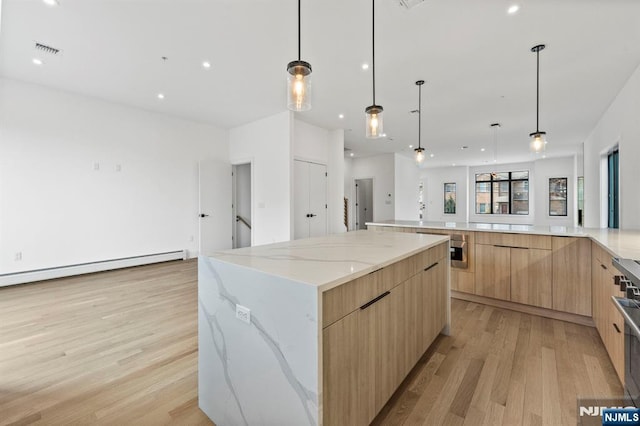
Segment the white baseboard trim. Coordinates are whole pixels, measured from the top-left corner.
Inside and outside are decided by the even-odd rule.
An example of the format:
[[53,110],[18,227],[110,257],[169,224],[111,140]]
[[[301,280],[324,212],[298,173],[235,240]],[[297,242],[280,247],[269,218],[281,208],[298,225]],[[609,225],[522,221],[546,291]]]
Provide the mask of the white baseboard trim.
[[5,274],[0,274],[0,287],[65,277],[110,270],[163,262],[175,260],[187,260],[187,250],[178,250],[175,251],[130,257],[71,265],[28,271]]

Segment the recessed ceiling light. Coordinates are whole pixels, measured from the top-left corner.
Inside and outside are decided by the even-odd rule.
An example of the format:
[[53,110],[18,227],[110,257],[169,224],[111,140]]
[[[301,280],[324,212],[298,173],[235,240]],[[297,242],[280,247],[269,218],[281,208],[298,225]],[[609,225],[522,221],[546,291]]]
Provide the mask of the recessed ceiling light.
[[519,6],[514,4],[515,5],[511,5],[508,9],[508,13],[510,14],[514,14],[519,11]]
[[409,145],[409,148],[413,148],[413,145]]
[[344,114],[339,114],[338,118],[339,116],[339,119],[343,119],[344,118]]
[[495,159],[492,161],[495,163],[497,163],[497,160]]
[[432,152],[430,155],[431,159],[432,158],[435,156]]
[[485,148],[481,148],[481,152],[484,152],[485,150]]
[[204,61],[202,64],[203,68],[207,69],[211,68],[211,63],[207,61]]
[[351,154],[350,152],[350,156],[353,157],[354,155],[353,151]]
[[542,155],[542,158],[545,159],[546,157],[546,155]]
[[43,0],[44,3],[49,6],[58,6],[59,4],[60,3],[56,0]]
[[369,68],[369,64],[367,63],[363,63],[362,65],[362,69],[364,70],[368,70]]
[[157,98],[161,100],[165,98],[165,95],[161,93],[160,92],[157,96]]
[[39,66],[43,65],[43,61],[37,58],[33,58],[35,59],[32,59],[32,63]]
[[381,136],[382,137],[386,137],[387,136],[386,133],[382,133]]

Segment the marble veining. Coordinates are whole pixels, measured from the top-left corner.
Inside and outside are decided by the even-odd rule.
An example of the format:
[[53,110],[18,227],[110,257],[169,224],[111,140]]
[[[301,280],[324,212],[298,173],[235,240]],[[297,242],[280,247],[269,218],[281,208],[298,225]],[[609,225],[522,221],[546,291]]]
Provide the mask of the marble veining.
[[[198,302],[200,307],[203,311],[207,320],[207,324],[211,335],[211,339],[214,344],[217,353],[222,364],[226,383],[234,399],[241,416],[243,425],[249,425],[246,419],[240,402],[235,390],[229,374],[227,361],[228,357],[224,333],[215,315],[208,312],[201,299],[199,299]],[[221,343],[216,339],[214,331],[214,325],[221,337]]]
[[[199,365],[199,380],[200,406],[213,421],[222,426],[227,425],[271,424],[275,419],[279,419],[278,424],[305,424],[316,425],[318,421],[318,381],[305,384],[297,377],[301,366],[317,367],[317,335],[318,331],[317,312],[310,308],[317,307],[317,299],[311,304],[302,303],[303,309],[291,309],[290,316],[293,321],[303,321],[309,324],[305,333],[310,339],[285,343],[288,353],[283,350],[280,334],[285,334],[263,323],[260,308],[267,310],[265,296],[286,300],[288,283],[279,283],[285,292],[279,292],[277,283],[268,287],[271,294],[264,293],[258,299],[246,300],[230,292],[228,288],[238,289],[246,283],[245,293],[255,294],[256,275],[235,273],[234,267],[202,256],[199,260],[199,342],[200,346]],[[251,324],[242,323],[234,318],[236,303],[252,308]],[[248,390],[254,393],[263,393],[259,399],[248,395]],[[291,405],[291,394],[299,401],[295,407]],[[298,370],[294,371],[289,357],[293,358]],[[206,354],[215,354],[218,360],[212,359]],[[260,369],[252,367],[254,363],[261,363]],[[315,342],[315,347],[308,348],[310,342]],[[278,406],[287,408],[278,413]],[[223,278],[218,269],[225,270]],[[288,390],[282,389],[286,382]],[[317,374],[306,374],[317,378]],[[275,309],[283,309],[275,304]],[[260,419],[270,419],[267,423]],[[314,332],[309,336],[308,329]],[[295,331],[292,338],[297,339]],[[300,352],[296,347],[303,348]]]

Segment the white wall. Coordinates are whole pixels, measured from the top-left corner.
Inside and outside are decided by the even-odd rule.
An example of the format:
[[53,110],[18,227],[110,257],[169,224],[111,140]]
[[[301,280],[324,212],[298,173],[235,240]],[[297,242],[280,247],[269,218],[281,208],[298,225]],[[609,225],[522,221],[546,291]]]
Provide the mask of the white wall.
[[326,165],[328,176],[327,182],[328,226],[328,233],[337,233],[346,231],[343,221],[344,173],[344,130],[336,130],[332,131],[309,124],[295,118],[293,137],[293,155],[295,159],[313,162]]
[[292,149],[293,113],[287,111],[254,122],[231,129],[229,133],[229,158],[234,165],[251,161],[253,165],[252,188],[252,228],[253,246],[291,240],[292,234],[292,184],[293,153]]
[[[218,128],[50,89],[0,78],[0,274],[183,249],[188,249],[191,255],[196,254],[198,245],[198,160],[206,158],[228,160],[227,132]],[[22,252],[22,261],[15,261],[16,252]]]
[[[349,180],[349,186],[354,186],[354,179],[373,178],[373,221],[394,220],[395,208],[395,154],[383,154],[381,155],[352,159],[351,166],[351,176]],[[350,202],[351,204],[351,211],[355,213],[354,198],[352,195]],[[353,188],[350,193],[353,194]]]
[[[573,156],[564,158],[542,159],[528,163],[504,164],[473,167],[455,167],[427,168],[423,170],[420,179],[424,182],[426,210],[425,220],[429,221],[511,223],[532,224],[540,226],[574,226],[576,220],[576,160]],[[510,215],[481,215],[475,214],[475,174],[480,173],[498,171],[518,171],[527,169],[530,173],[529,215],[524,216]],[[549,177],[568,177],[568,215],[564,217],[553,217],[548,215]],[[444,183],[456,182],[457,198],[456,215],[444,214]]]
[[395,220],[419,220],[419,205],[418,201],[419,193],[419,186],[421,169],[417,167],[414,159],[401,154],[395,154],[395,177],[394,181],[395,191]]
[[[575,170],[576,166],[575,157],[563,157],[537,160],[534,165],[535,169],[535,179],[532,184],[536,188],[535,207],[535,212],[534,224],[541,226],[564,226],[571,227],[577,225],[577,186],[576,181],[577,179]],[[554,178],[556,177],[564,177],[568,178],[567,187],[567,216],[549,216],[549,178]]]
[[[424,185],[424,195],[426,210],[424,220],[431,221],[458,222],[466,222],[468,219],[467,209],[468,203],[468,167],[453,167],[427,168],[421,170],[421,179]],[[456,183],[456,214],[444,214],[444,183]]]
[[602,117],[584,144],[585,209],[585,227],[606,227],[607,217],[601,210],[601,206],[607,201],[606,191],[601,191],[601,184],[607,176],[602,174],[600,165],[602,156],[614,145],[619,144],[620,160],[620,229],[640,229],[640,199],[637,182],[638,171],[638,162],[640,155],[640,66],[632,75]]

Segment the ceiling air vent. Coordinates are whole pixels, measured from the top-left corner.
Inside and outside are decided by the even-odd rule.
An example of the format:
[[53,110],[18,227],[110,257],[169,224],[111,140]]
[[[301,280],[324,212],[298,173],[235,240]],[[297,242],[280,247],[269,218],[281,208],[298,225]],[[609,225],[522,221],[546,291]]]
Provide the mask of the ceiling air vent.
[[424,2],[424,0],[396,0],[400,6],[406,8],[406,9],[410,9]]
[[35,42],[35,49],[51,55],[56,55],[61,51],[58,49],[54,48],[50,46]]

